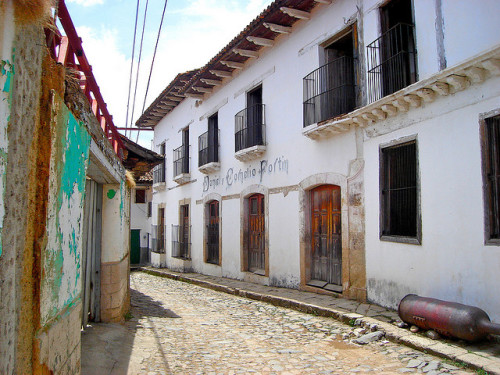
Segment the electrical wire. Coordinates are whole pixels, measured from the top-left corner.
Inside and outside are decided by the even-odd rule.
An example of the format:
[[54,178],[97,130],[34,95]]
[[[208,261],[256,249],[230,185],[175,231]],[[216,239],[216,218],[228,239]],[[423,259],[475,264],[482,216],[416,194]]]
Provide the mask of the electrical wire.
[[127,108],[125,126],[125,137],[127,137],[128,119],[129,111],[130,99],[132,82],[133,68],[135,51],[136,37],[137,26],[138,20],[139,8],[140,0],[137,0],[136,14],[135,19],[135,23],[133,41],[132,51],[131,62],[130,70],[129,83],[128,93],[127,104]]
[[[144,113],[149,87],[153,69],[154,64],[161,31],[168,0],[165,0],[164,6],[158,31],[157,39],[156,42],[150,70],[146,89],[141,115]],[[136,143],[138,143],[139,135],[141,130],[140,128],[137,132]]]
[[132,129],[133,114],[134,116],[135,106],[136,100],[137,88],[139,77],[140,65],[142,53],[143,41],[147,15],[148,1],[150,0],[146,0],[146,4],[144,14],[144,18],[142,31],[140,47],[138,61],[136,77],[133,102],[132,111],[130,119],[130,126]]

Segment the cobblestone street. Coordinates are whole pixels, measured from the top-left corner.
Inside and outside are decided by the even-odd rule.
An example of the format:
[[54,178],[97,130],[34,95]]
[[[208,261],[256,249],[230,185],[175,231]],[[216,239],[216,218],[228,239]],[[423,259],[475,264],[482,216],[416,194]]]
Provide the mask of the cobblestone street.
[[310,315],[264,303],[218,292],[186,283],[137,272],[131,274],[132,302],[132,317],[124,325],[114,324],[96,324],[84,333],[82,344],[82,374],[240,374],[247,373],[278,374],[311,374],[330,373],[339,374],[370,373],[374,374],[425,373],[433,375],[440,373],[464,374],[468,372],[417,351],[391,343],[383,339],[361,346],[351,342],[360,329],[343,324],[333,319]]

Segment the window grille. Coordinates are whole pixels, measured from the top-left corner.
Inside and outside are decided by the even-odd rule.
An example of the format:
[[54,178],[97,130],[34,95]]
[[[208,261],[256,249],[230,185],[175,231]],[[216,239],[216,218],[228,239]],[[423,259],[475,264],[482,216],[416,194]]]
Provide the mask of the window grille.
[[412,141],[399,145],[385,148],[381,150],[381,159],[382,165],[380,169],[381,175],[381,236],[395,236],[419,239],[418,227],[417,176],[417,164],[416,141]]
[[485,119],[485,126],[483,134],[483,172],[485,184],[484,184],[486,231],[486,238],[487,242],[500,243],[500,214],[500,115]]

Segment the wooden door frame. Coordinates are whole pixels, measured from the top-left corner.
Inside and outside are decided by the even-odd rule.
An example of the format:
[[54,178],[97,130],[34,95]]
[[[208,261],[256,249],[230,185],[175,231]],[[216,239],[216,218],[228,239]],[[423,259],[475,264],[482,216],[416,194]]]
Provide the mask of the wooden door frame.
[[[222,266],[222,211],[222,196],[216,193],[210,193],[203,198],[203,235],[203,257],[204,263],[217,266]],[[208,210],[209,209],[208,204],[213,201],[217,201],[219,204],[219,260],[218,264],[208,263],[206,262],[208,255],[208,248],[207,244],[208,238],[208,231],[206,230],[206,226],[209,222],[210,216]]]
[[341,277],[343,290],[348,289],[350,284],[349,271],[350,266],[349,261],[349,230],[347,190],[347,177],[343,175],[334,173],[322,173],[305,178],[299,185],[299,213],[300,217],[299,224],[300,252],[300,289],[309,291],[331,293],[322,289],[312,287],[307,285],[308,280],[310,280],[311,255],[311,190],[319,186],[326,185],[335,185],[340,187],[341,199],[341,214],[342,268]]
[[248,270],[248,241],[249,209],[248,198],[255,194],[262,194],[264,197],[264,219],[265,221],[264,225],[265,229],[264,240],[264,250],[265,262],[264,277],[269,277],[269,193],[268,188],[262,185],[251,185],[240,193],[240,213],[241,211],[240,220],[240,271],[249,274],[254,274]]

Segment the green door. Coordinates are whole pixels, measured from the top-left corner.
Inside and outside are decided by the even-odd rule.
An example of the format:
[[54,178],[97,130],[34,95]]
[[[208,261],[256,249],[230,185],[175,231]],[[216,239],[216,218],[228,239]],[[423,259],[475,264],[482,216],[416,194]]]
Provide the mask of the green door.
[[130,260],[131,264],[139,264],[140,262],[140,229],[132,229],[131,232],[131,239],[130,243],[131,249],[131,256]]

